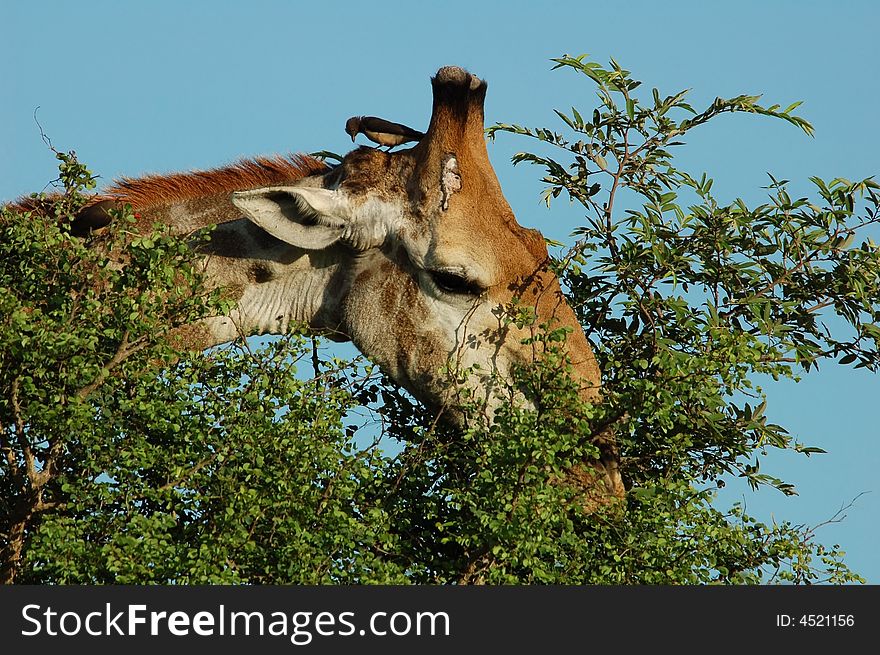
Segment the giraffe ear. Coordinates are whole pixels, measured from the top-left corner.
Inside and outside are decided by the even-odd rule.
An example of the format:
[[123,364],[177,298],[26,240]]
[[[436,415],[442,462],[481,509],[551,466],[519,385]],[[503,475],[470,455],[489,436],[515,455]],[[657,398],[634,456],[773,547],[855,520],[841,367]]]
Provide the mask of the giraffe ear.
[[232,203],[243,212],[247,218],[274,236],[294,246],[309,250],[319,250],[330,246],[342,237],[351,214],[349,199],[344,192],[328,189],[286,186],[276,186],[232,193]]

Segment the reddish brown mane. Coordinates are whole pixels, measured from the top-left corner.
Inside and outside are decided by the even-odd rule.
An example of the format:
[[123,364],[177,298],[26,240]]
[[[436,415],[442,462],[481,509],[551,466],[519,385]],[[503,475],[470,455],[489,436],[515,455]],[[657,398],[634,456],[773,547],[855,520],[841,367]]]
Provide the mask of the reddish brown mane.
[[94,201],[111,200],[130,203],[134,209],[143,209],[154,205],[179,202],[199,197],[286,183],[312,174],[327,171],[327,165],[319,160],[305,154],[292,154],[285,157],[280,155],[241,160],[229,166],[209,170],[163,175],[150,175],[139,178],[123,178],[115,182]]
[[61,197],[61,194],[55,193],[51,193],[35,197],[31,196],[21,197],[13,201],[3,204],[2,207],[11,211],[20,213],[33,212],[43,215],[47,215],[52,203]]
[[[286,183],[317,173],[325,172],[329,167],[319,160],[305,154],[291,154],[286,156],[278,155],[243,159],[228,166],[208,170],[164,175],[154,174],[139,178],[123,178],[111,184],[104,192],[89,199],[86,206],[92,206],[107,200],[131,204],[134,209],[142,209],[156,205],[183,201],[199,197]],[[46,215],[53,202],[59,198],[59,193],[50,193],[40,197],[24,197],[2,205],[10,210],[22,212],[32,211]]]

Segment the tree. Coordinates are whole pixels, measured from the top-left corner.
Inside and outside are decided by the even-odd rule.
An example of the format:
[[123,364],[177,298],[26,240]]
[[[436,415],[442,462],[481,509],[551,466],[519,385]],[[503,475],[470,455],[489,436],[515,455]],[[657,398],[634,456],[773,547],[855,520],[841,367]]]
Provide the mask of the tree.
[[[59,153],[65,194],[42,200],[43,212],[3,211],[0,262],[0,536],[4,580],[25,582],[472,583],[669,583],[856,580],[837,548],[823,546],[809,527],[758,522],[739,507],[716,508],[713,491],[731,474],[793,494],[793,486],[760,470],[761,454],[771,448],[816,453],[765,418],[766,399],[754,376],[797,377],[829,358],[875,371],[880,361],[880,254],[874,242],[855,238],[880,220],[876,182],[812,179],[818,198],[790,198],[786,181],[770,178],[768,203],[750,208],[741,199],[724,205],[711,194],[712,178],[675,169],[671,152],[687,132],[727,111],[757,113],[785,120],[809,133],[812,128],[790,108],[763,107],[755,96],[719,99],[700,113],[686,103],[685,94],[640,96],[639,83],[614,62],[607,69],[578,56],[554,60],[597,86],[599,103],[595,111],[556,112],[567,133],[497,123],[489,132],[518,134],[540,142],[541,154],[521,153],[515,159],[544,167],[547,204],[564,193],[586,213],[575,244],[553,261],[603,364],[604,403],[585,406],[567,373],[563,331],[539,330],[540,360],[518,371],[510,394],[525,387],[539,400],[532,409],[507,405],[488,427],[475,416],[462,427],[444,425],[361,358],[345,362],[323,354],[316,339],[299,332],[263,345],[245,342],[203,353],[179,352],[173,330],[225,302],[202,287],[187,245],[163,233],[129,235],[130,212],[122,212],[107,233],[84,241],[69,235],[68,222],[94,178],[71,154]],[[576,475],[578,463],[597,453],[590,437],[605,429],[616,432],[629,491],[625,503],[586,509]],[[506,321],[533,321],[526,307],[512,305],[498,314]]]

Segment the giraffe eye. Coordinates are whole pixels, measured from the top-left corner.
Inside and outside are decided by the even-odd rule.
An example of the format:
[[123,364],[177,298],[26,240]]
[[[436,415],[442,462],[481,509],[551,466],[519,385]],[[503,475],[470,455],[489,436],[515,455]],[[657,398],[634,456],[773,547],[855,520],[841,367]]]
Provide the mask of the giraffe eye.
[[442,291],[451,294],[476,296],[481,294],[486,290],[481,285],[459,274],[444,270],[430,270],[428,272],[435,285]]

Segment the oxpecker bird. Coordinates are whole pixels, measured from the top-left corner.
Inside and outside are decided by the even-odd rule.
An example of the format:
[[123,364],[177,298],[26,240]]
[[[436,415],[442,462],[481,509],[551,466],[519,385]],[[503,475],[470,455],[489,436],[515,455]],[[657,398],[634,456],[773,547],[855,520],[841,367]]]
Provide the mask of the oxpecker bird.
[[356,116],[349,119],[346,123],[345,130],[354,143],[357,133],[363,133],[369,140],[382,146],[388,146],[389,150],[393,147],[409,142],[422,140],[425,134],[402,124],[391,122],[380,118],[369,116]]

